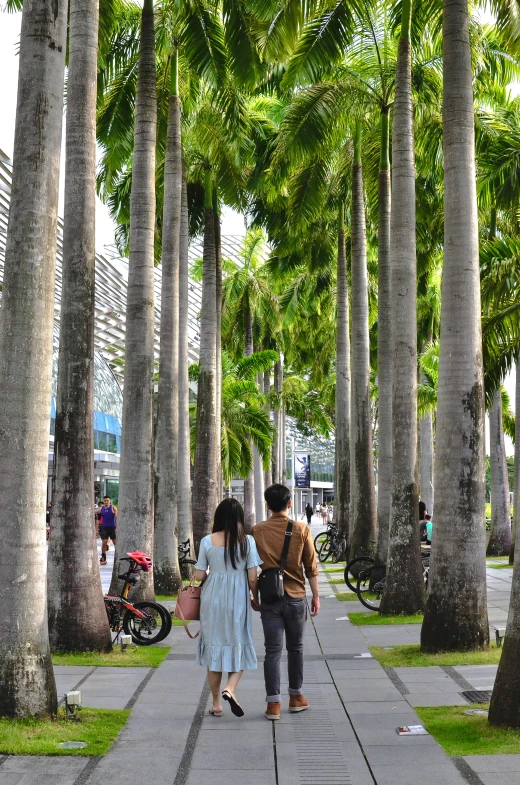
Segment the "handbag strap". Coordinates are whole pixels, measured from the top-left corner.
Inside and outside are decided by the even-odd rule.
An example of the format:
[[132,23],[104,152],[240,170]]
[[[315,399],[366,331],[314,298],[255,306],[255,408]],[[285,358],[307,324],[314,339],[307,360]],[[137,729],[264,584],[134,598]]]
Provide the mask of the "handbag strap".
[[197,635],[192,635],[190,631],[189,630],[186,620],[182,611],[182,609],[178,603],[176,606],[175,614],[179,613],[178,614],[188,635],[191,639],[195,639],[199,636],[200,632],[200,630],[195,634]]
[[284,575],[290,542],[292,535],[293,524],[293,520],[288,520],[287,529],[285,533],[284,543],[281,557],[280,568],[280,572],[282,576]]

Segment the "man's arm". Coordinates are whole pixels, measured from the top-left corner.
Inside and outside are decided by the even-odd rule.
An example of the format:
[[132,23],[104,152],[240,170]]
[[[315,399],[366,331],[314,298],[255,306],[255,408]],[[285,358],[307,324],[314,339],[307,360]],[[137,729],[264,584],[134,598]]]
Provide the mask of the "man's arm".
[[316,555],[309,528],[306,529],[302,559],[306,576],[309,582],[312,591],[311,610],[311,616],[315,616],[318,614],[320,607],[318,579],[319,573],[316,560]]
[[117,522],[117,517],[118,513],[117,508],[115,505],[112,505],[114,513],[116,524]]

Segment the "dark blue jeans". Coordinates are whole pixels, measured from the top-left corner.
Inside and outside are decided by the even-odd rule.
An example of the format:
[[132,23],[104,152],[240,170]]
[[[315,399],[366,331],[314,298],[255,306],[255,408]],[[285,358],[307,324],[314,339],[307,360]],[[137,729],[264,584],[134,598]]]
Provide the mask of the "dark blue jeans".
[[294,598],[285,593],[284,598],[272,604],[262,604],[261,609],[261,617],[264,631],[265,647],[264,675],[265,681],[267,702],[280,702],[281,698],[280,685],[280,664],[282,653],[284,633],[286,640],[286,647],[288,654],[289,695],[300,695],[303,691],[303,641],[305,625],[307,618],[307,604],[306,597]]

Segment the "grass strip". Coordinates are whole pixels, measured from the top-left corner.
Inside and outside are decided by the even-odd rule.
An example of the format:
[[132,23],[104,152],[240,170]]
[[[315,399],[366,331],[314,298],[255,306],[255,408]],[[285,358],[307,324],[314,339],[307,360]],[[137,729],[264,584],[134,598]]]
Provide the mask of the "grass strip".
[[414,624],[422,624],[423,618],[423,614],[397,616],[389,615],[382,615],[376,612],[349,613],[349,618],[352,624],[356,626],[391,625]]
[[[349,591],[343,592],[336,592],[336,599],[343,602],[346,601],[358,601],[358,595],[354,593]],[[350,619],[350,613],[349,616]]]
[[341,585],[341,584],[345,585],[345,581],[342,577],[338,578],[334,578],[328,577],[328,580],[329,584],[334,585]]
[[154,646],[130,646],[123,652],[117,644],[110,653],[87,652],[63,653],[52,653],[53,665],[103,667],[133,667],[154,668],[159,666],[164,660],[170,651],[170,647]]
[[343,573],[346,566],[346,563],[342,562],[344,563],[337,563],[333,566],[325,567],[321,569],[325,573],[335,573],[333,572],[339,573],[339,572]]
[[502,569],[508,569],[512,570],[514,566],[514,565],[507,563],[500,563],[502,564],[497,564],[491,565],[493,564],[487,564],[488,568],[497,569],[501,570]]
[[[126,710],[117,710],[85,708],[78,712],[78,722],[66,718],[64,710],[60,709],[58,716],[51,719],[32,718],[24,719],[0,718],[0,754],[17,755],[49,755],[102,756],[107,753],[126,723],[131,712]],[[64,749],[57,746],[64,741],[85,741],[88,746],[82,749]]]
[[468,652],[445,652],[433,654],[422,653],[418,644],[396,646],[391,649],[385,649],[381,647],[369,647],[373,657],[377,659],[383,667],[409,667],[442,666],[475,665],[498,664],[502,649],[497,648],[495,644],[490,644],[489,650],[484,650]]
[[156,595],[156,601],[159,602],[173,602],[177,601],[177,595],[176,593],[174,594],[170,594],[168,595],[164,594],[160,594]]
[[492,557],[488,557],[486,558],[486,562],[503,561],[507,561],[509,560],[509,556],[496,556]]
[[419,716],[424,726],[428,731],[442,746],[448,755],[458,756],[479,755],[514,754],[520,754],[520,731],[506,728],[496,728],[489,725],[487,715],[468,716],[463,713],[469,709],[487,709],[490,704],[476,704],[464,706],[419,707],[414,709]]

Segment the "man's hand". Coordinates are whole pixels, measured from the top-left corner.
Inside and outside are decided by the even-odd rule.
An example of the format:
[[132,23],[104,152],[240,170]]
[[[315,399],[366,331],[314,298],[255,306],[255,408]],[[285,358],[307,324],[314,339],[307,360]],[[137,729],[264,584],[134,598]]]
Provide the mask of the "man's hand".
[[311,617],[315,617],[319,613],[320,607],[320,601],[319,596],[314,596],[313,594],[311,601]]
[[259,612],[260,610],[260,605],[258,599],[255,599],[252,595],[251,598],[251,606],[253,610]]

